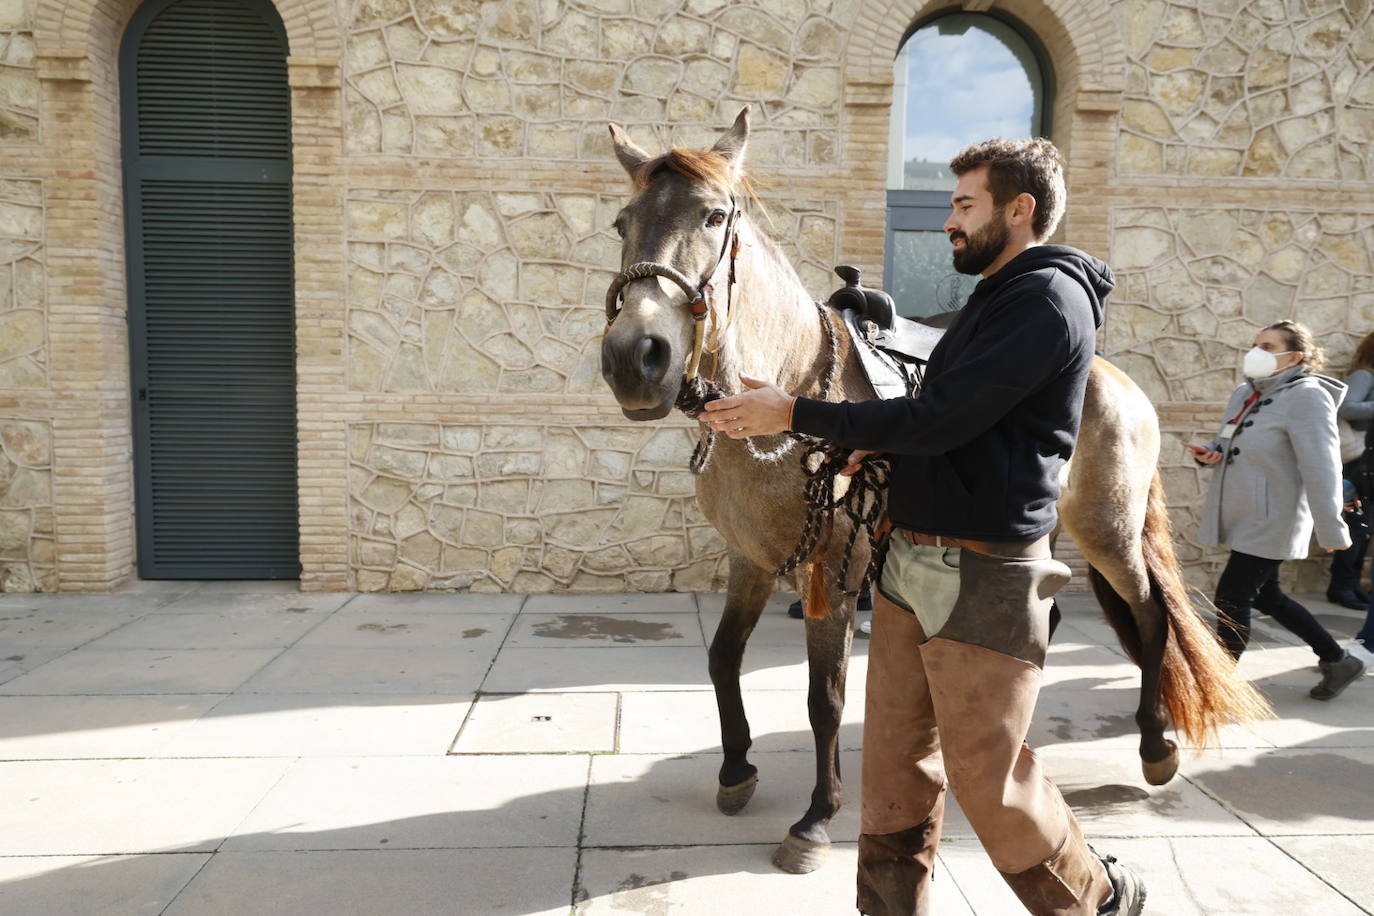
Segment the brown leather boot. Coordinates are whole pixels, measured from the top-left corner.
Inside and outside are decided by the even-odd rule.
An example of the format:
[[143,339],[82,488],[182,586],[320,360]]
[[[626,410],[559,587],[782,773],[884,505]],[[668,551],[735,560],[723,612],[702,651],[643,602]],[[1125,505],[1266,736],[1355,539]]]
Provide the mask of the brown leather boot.
[[[1044,862],[1017,873],[1001,872],[1002,876],[1028,911],[1036,916],[1094,916],[1099,913],[1099,907],[1114,893],[1104,863],[1087,845],[1075,820],[1071,816],[1070,829],[1063,845]],[[1143,890],[1138,897],[1143,902]]]
[[874,596],[874,634],[870,645],[865,720],[857,904],[860,911],[873,916],[912,916],[928,912],[927,893],[943,816],[945,782],[934,716],[919,648],[925,637],[917,617],[877,592]]
[[918,825],[895,833],[882,835],[860,834],[858,849],[858,876],[857,909],[868,916],[929,916],[929,888],[933,873],[943,816],[943,795],[929,819]]

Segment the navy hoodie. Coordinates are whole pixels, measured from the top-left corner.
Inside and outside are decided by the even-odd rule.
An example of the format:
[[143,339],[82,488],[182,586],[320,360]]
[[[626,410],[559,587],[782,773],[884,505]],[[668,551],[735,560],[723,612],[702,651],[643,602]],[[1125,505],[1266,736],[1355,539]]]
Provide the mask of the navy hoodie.
[[1027,249],[977,286],[932,353],[920,397],[837,404],[799,397],[793,409],[793,430],[835,441],[846,447],[883,452],[893,461],[888,510],[894,525],[929,534],[989,541],[1032,541],[1056,528],[1060,472],[1072,453],[1080,423],[1084,393],[1107,297],[1114,285],[1110,268],[1103,262],[1071,247],[1044,245]]

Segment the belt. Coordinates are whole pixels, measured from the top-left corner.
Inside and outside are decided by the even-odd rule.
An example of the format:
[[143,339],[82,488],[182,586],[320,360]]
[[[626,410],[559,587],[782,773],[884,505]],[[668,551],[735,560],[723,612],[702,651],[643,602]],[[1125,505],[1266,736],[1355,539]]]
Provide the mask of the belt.
[[[896,532],[905,540],[913,545],[968,549],[978,553],[997,556],[1008,554],[1013,556],[1030,555],[1040,552],[1037,548],[1042,540],[1048,543],[1048,539],[1043,537],[1033,542],[998,542],[956,538],[947,536],[933,535],[899,527]],[[1045,556],[1050,555],[1047,545],[1043,550]]]

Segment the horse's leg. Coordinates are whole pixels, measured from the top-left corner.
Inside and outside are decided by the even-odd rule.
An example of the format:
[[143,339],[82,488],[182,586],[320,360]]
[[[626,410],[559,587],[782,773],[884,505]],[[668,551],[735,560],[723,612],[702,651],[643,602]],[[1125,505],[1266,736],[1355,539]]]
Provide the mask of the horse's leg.
[[757,567],[732,550],[729,556],[729,577],[724,612],[709,648],[709,670],[717,701],[724,754],[719,774],[717,805],[722,814],[733,815],[739,813],[751,799],[757,782],[757,769],[747,761],[747,752],[751,745],[751,735],[741,696],[740,673],[744,649],[772,590],[774,575]]
[[[840,808],[842,797],[839,758],[839,731],[845,697],[846,671],[851,648],[852,626],[855,599],[843,597],[837,589],[831,589],[828,596],[832,612],[821,619],[809,616],[805,619],[809,677],[808,710],[816,747],[816,780],[810,805],[801,819],[792,826],[773,858],[774,864],[783,871],[800,875],[813,871],[824,863],[830,847],[827,825]],[[865,552],[853,560],[856,569],[868,559]],[[835,581],[836,569],[831,569],[828,581]]]
[[1140,667],[1141,686],[1135,719],[1140,733],[1139,753],[1145,778],[1152,786],[1167,783],[1177,770],[1179,759],[1177,745],[1163,736],[1169,723],[1162,700],[1161,681],[1168,630],[1167,616],[1152,587],[1141,540],[1137,535],[1128,543],[1104,550],[1079,544],[1090,566],[1089,577],[1100,604],[1126,648]]

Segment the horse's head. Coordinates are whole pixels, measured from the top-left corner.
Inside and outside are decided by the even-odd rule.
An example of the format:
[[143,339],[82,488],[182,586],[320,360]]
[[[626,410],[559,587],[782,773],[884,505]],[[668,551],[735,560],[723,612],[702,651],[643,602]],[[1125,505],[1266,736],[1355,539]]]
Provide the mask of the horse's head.
[[[629,420],[657,420],[671,412],[687,371],[698,329],[689,304],[694,293],[714,287],[722,298],[727,295],[729,250],[738,212],[747,193],[743,176],[743,163],[749,127],[747,107],[742,110],[730,130],[707,152],[674,148],[655,158],[638,147],[614,124],[609,127],[617,158],[634,181],[635,192],[614,223],[623,241],[619,300],[613,292],[608,303],[608,326],[601,347],[602,374]],[[639,276],[630,266],[645,264],[670,269]]]

